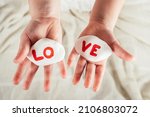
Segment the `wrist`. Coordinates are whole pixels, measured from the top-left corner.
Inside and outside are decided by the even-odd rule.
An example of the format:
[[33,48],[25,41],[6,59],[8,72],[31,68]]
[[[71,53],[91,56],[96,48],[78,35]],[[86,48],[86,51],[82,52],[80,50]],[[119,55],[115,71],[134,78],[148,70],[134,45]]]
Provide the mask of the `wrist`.
[[98,27],[101,27],[101,29],[105,29],[111,31],[112,33],[114,26],[114,25],[109,22],[108,23],[105,19],[101,18],[97,19],[99,18],[95,19],[92,19],[92,17],[89,22],[89,25],[94,25]]
[[120,12],[124,2],[124,0],[96,0],[93,8],[91,13],[91,17],[90,20],[95,21],[101,24],[105,24],[104,25],[112,30],[113,30],[114,27],[118,18]]
[[38,19],[38,20],[47,19],[52,19],[50,18],[60,20],[60,14],[59,13],[57,14],[58,13],[48,12],[40,12],[42,13],[35,14],[35,13],[31,15],[31,17],[33,20]]
[[46,22],[44,23],[55,22],[60,23],[60,18],[53,17],[49,16],[51,17],[42,17],[32,18],[32,21],[35,21],[43,23]]
[[47,18],[52,17],[58,19],[60,19],[60,0],[29,0],[30,16],[31,14],[32,19]]

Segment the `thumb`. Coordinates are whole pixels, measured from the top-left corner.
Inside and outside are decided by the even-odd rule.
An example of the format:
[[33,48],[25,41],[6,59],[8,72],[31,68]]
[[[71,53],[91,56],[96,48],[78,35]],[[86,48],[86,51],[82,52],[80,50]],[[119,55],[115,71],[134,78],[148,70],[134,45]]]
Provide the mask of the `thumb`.
[[134,58],[134,56],[132,55],[123,48],[121,46],[119,43],[120,42],[114,41],[111,45],[112,51],[119,57],[124,60],[129,61],[133,60]]
[[30,49],[30,41],[29,37],[25,34],[24,33],[21,37],[21,39],[18,52],[15,58],[14,57],[14,62],[17,63],[19,63],[23,61],[26,57]]

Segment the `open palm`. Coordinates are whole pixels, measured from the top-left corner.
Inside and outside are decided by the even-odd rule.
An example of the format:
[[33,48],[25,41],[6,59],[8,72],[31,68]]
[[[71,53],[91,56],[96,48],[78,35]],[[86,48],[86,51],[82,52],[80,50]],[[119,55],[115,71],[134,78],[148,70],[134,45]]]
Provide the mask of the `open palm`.
[[[62,34],[60,22],[58,19],[54,18],[40,18],[42,19],[32,20],[31,20],[23,32],[21,36],[20,44],[18,53],[14,60],[15,63],[19,64],[18,67],[18,68],[13,79],[14,84],[18,84],[21,80],[23,76],[22,75],[25,70],[27,71],[26,74],[26,79],[24,83],[23,87],[26,91],[29,88],[33,78],[35,74],[39,67],[33,63],[29,61],[26,57],[28,54],[32,45],[42,38],[48,38],[53,39],[59,42],[60,44],[62,41]],[[54,65],[46,65],[48,66],[44,66],[44,87],[45,91],[47,91],[49,90],[50,82],[50,78],[52,70],[52,66]],[[63,61],[62,61],[58,63],[61,74],[63,78],[65,77],[66,73],[66,71],[65,66]]]
[[[84,57],[80,56],[77,63],[73,79],[73,84],[75,84],[76,85],[80,80],[82,74],[84,70],[85,69],[86,69],[85,76],[85,80],[84,85],[87,89],[90,85],[92,77],[93,78],[94,78],[93,90],[96,91],[100,88],[100,82],[104,74],[106,64],[107,60],[107,59],[100,61],[96,63],[92,63],[86,60]],[[111,48],[114,54],[115,54],[119,57],[124,60],[129,61],[133,59],[133,56],[124,49],[121,46],[113,34],[114,33],[110,30],[104,25],[97,22],[90,22],[89,24],[81,34],[80,36],[94,35],[98,37],[107,43]],[[79,55],[76,51],[75,48],[73,48],[69,56],[68,61],[68,65],[71,66],[71,64],[75,58]]]

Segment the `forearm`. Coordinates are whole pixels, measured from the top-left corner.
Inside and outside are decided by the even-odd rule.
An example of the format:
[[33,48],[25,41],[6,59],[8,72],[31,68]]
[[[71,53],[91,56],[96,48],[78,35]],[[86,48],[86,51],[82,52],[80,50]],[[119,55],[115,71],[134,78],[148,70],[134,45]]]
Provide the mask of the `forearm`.
[[58,18],[59,20],[60,16],[60,0],[28,0],[29,2],[29,6],[30,12],[32,19],[45,18],[51,17]]
[[96,1],[91,14],[90,21],[95,21],[101,23],[102,23],[112,30],[113,29],[116,22],[119,14],[124,2],[124,0],[96,0]]

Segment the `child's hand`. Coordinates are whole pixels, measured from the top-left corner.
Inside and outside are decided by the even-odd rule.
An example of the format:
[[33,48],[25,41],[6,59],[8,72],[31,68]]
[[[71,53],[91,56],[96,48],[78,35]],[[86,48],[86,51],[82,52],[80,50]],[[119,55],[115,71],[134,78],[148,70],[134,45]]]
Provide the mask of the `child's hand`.
[[[14,60],[15,63],[19,64],[15,75],[13,80],[14,84],[18,84],[23,76],[23,72],[27,70],[26,75],[26,79],[23,86],[26,91],[29,87],[35,74],[38,69],[38,66],[37,66],[33,63],[29,61],[26,57],[32,45],[38,41],[40,39],[45,37],[56,40],[57,41],[61,43],[62,39],[62,33],[61,29],[60,20],[55,18],[39,18],[35,20],[31,20],[24,31],[23,32],[21,36],[20,44],[18,53]],[[49,90],[50,80],[51,79],[49,79],[52,73],[52,69],[53,65],[46,65],[48,66],[44,66],[44,87],[45,91],[47,91]],[[65,77],[66,73],[66,71],[65,66],[63,61],[62,61],[58,63],[61,74],[63,78]]]
[[[76,68],[73,79],[73,84],[77,84],[79,81],[84,70],[85,69],[86,69],[85,76],[85,80],[84,85],[87,89],[90,85],[91,79],[94,78],[93,90],[96,91],[98,90],[100,86],[100,82],[104,74],[106,64],[107,60],[104,60],[97,63],[93,63],[89,62],[81,56],[80,56],[76,66]],[[113,34],[111,30],[104,25],[97,22],[92,21],[91,20],[89,24],[81,34],[80,36],[93,35],[94,35],[105,41],[111,48],[114,53],[115,54],[119,57],[124,60],[129,61],[133,59],[133,56],[121,47],[121,46]],[[68,65],[70,66],[73,61],[78,54],[74,48],[73,49],[68,59]]]

